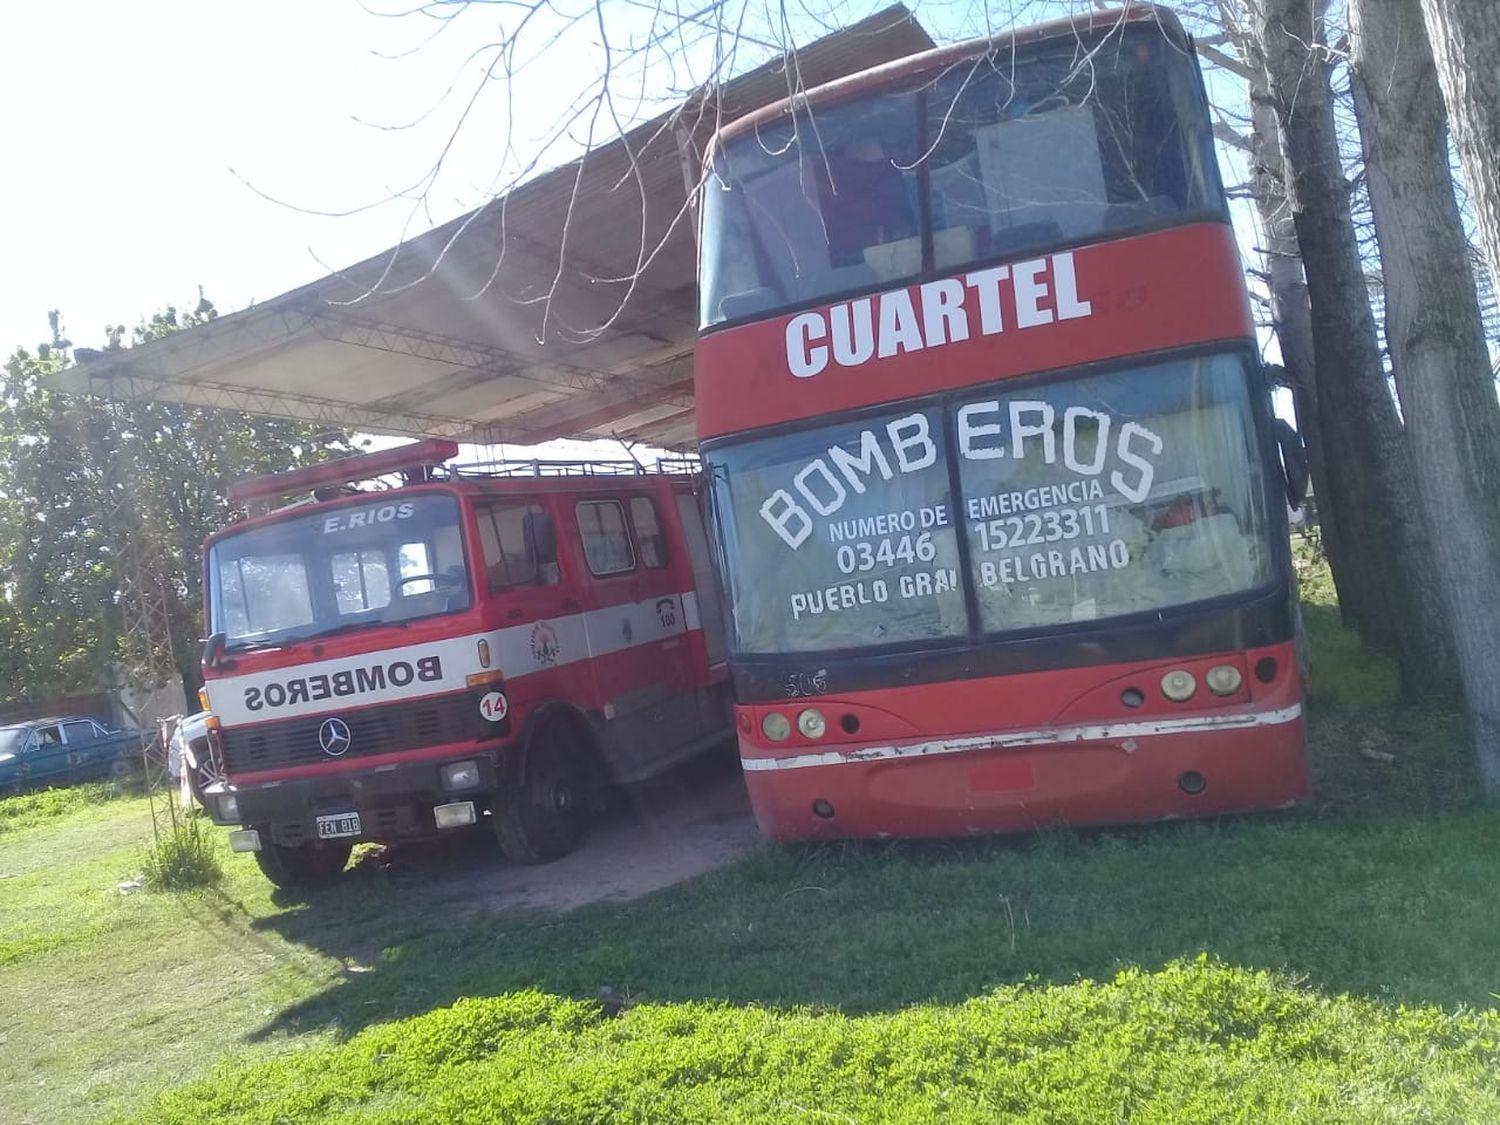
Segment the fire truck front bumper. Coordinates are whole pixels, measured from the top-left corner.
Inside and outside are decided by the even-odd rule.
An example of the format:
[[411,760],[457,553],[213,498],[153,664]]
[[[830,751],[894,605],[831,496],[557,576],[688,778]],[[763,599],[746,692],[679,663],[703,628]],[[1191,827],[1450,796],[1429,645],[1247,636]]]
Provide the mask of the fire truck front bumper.
[[269,842],[288,847],[321,841],[389,842],[430,838],[447,829],[478,823],[500,784],[494,748],[453,747],[450,754],[413,762],[387,763],[371,768],[278,780],[237,783],[233,780],[206,788],[203,801],[215,824],[245,828],[229,835],[232,848],[241,851],[255,851]]

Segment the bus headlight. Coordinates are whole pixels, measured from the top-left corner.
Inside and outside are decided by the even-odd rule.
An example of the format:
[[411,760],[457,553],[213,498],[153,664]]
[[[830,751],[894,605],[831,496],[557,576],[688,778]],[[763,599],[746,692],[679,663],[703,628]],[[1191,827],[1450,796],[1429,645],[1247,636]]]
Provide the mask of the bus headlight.
[[1165,674],[1161,681],[1161,690],[1168,699],[1177,702],[1185,702],[1194,695],[1197,685],[1194,676],[1186,670],[1176,669]]
[[1231,665],[1221,665],[1210,668],[1205,677],[1205,681],[1210,691],[1219,696],[1227,696],[1235,694],[1240,688],[1242,681],[1241,673],[1237,668]]
[[788,739],[790,732],[790,722],[782,713],[773,711],[766,714],[762,722],[762,731],[768,739],[779,742]]
[[220,820],[226,822],[237,823],[241,820],[236,796],[230,795],[221,795],[216,798]]
[[821,738],[826,732],[826,721],[824,715],[816,709],[807,709],[800,712],[797,719],[798,728],[802,735],[810,739]]

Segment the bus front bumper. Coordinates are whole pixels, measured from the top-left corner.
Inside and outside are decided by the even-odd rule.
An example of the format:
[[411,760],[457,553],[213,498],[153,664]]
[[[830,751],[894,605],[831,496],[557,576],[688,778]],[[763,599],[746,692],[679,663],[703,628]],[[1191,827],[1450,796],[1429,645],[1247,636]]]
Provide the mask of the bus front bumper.
[[1028,831],[1050,825],[1090,826],[1196,817],[1281,808],[1307,801],[1309,794],[1302,706],[1297,703],[1271,710],[1250,710],[1148,722],[973,734],[891,745],[853,745],[774,756],[742,742],[742,763],[751,800],[762,834],[779,841],[838,838],[933,837]]

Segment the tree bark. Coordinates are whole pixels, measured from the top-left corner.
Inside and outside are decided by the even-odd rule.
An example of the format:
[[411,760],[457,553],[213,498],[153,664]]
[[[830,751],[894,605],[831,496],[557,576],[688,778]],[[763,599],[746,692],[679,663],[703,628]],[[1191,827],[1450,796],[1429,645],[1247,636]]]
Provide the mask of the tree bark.
[[1429,42],[1490,276],[1500,282],[1500,5],[1494,0],[1419,0]]
[[1345,556],[1345,576],[1355,595],[1355,624],[1364,642],[1393,652],[1399,663],[1404,696],[1419,699],[1450,685],[1451,656],[1446,618],[1428,557],[1426,517],[1415,496],[1411,455],[1387,386],[1357,243],[1335,129],[1328,67],[1315,0],[1257,0],[1249,6],[1282,136],[1288,197],[1305,267],[1313,335],[1317,404],[1325,446],[1325,469]]
[[1285,169],[1280,144],[1279,128],[1260,58],[1252,43],[1241,52],[1255,63],[1248,84],[1252,130],[1252,193],[1264,236],[1271,310],[1299,430],[1306,447],[1322,541],[1346,624],[1352,625],[1359,615],[1356,604],[1360,584],[1348,579],[1336,508],[1332,506],[1321,420],[1317,408],[1316,376],[1311,315],[1300,250],[1285,187]]
[[1351,62],[1355,105],[1364,147],[1366,174],[1386,288],[1386,333],[1413,458],[1417,490],[1434,532],[1430,550],[1452,624],[1454,646],[1482,779],[1490,794],[1500,794],[1500,563],[1500,405],[1494,391],[1477,294],[1447,158],[1444,103],[1421,13],[1409,0],[1353,0],[1350,12]]

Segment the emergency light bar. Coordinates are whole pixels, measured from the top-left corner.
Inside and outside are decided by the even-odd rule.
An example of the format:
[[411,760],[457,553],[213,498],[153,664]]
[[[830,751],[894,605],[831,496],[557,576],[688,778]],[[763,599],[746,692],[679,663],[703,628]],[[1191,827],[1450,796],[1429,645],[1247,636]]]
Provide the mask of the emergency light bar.
[[408,470],[434,467],[456,456],[459,446],[450,440],[428,439],[391,449],[339,458],[325,463],[280,473],[267,474],[237,482],[230,487],[228,497],[231,503],[237,505],[325,487],[346,484]]

